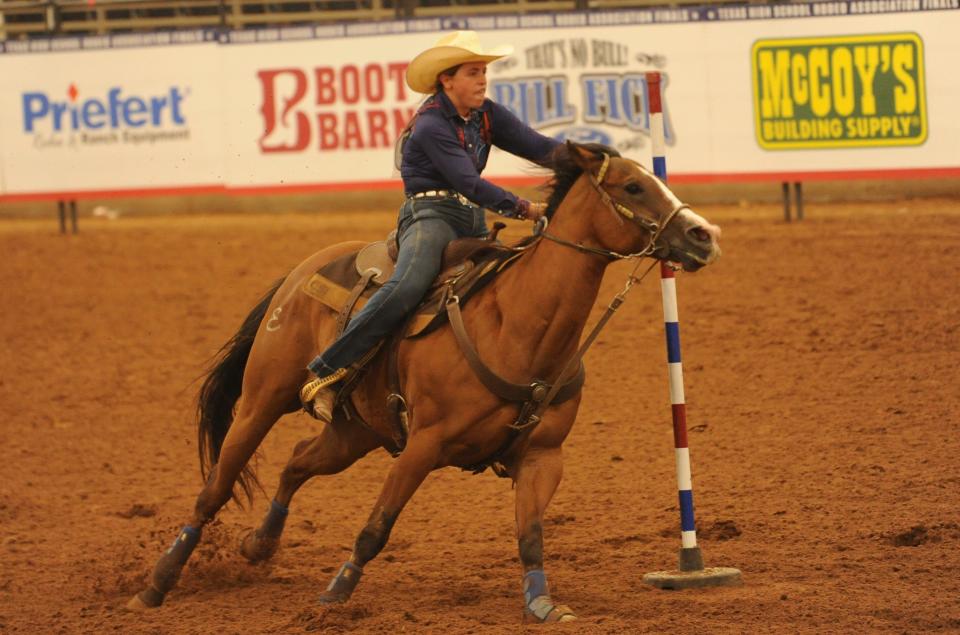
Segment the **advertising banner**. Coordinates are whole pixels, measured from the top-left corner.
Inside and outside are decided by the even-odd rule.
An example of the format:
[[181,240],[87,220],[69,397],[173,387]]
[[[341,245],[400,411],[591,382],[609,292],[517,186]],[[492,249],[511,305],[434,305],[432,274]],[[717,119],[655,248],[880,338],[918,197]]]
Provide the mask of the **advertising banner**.
[[759,40],[753,46],[754,110],[758,118],[756,125],[759,146],[769,150],[784,149],[921,145],[927,138],[925,99],[923,42],[917,33]]
[[279,30],[231,32],[229,44],[223,47],[225,120],[230,133],[225,140],[228,182],[231,187],[249,190],[283,184],[289,187],[328,184],[390,182],[393,186],[393,144],[422,97],[408,89],[404,80],[408,59],[437,38],[436,33],[414,36],[365,36],[279,41]]
[[[6,191],[5,170],[4,162],[2,157],[2,153],[0,153],[0,200],[1,202]],[[2,126],[0,126],[0,148],[4,148],[4,143]]]
[[[960,12],[911,11],[911,31],[902,31],[903,14],[876,11],[920,9],[919,3],[838,2],[768,6],[636,10],[609,13],[471,17],[456,26],[478,30],[487,46],[512,43],[516,54],[488,67],[488,95],[536,129],[555,138],[605,143],[642,162],[649,162],[649,100],[644,75],[647,70],[664,74],[664,108],[671,179],[682,182],[914,175],[960,174],[960,129],[949,104],[960,107],[960,75],[950,71],[950,57],[960,58],[960,49],[949,25],[960,26]],[[229,186],[254,189],[284,184],[355,184],[359,187],[393,186],[393,140],[422,97],[410,92],[401,81],[406,61],[433,42],[445,23],[439,20],[405,23],[406,33],[368,33],[358,29],[401,30],[399,24],[340,26],[298,42],[283,41],[283,32],[230,33],[226,49],[227,85],[230,127],[238,144],[228,154]],[[494,150],[485,175],[503,182],[531,180],[536,172],[523,160]],[[425,31],[410,33],[413,23]]]
[[[432,20],[421,33],[362,35],[345,33],[348,39],[313,39],[298,42],[282,41],[266,32],[231,32],[224,58],[229,128],[228,169],[230,187],[253,190],[282,183],[288,185],[357,183],[359,187],[395,186],[394,140],[425,96],[409,91],[403,80],[407,60],[436,41],[441,20]],[[649,33],[642,46],[635,45],[639,22],[653,24],[656,11],[623,13],[631,24],[583,29],[587,15],[469,18],[464,26],[482,31],[486,46],[515,42],[516,55],[491,64],[488,73],[488,95],[538,131],[556,138],[604,143],[637,158],[649,156],[649,98],[643,72],[657,69],[666,75],[667,144],[676,145],[674,118],[684,119],[691,147],[708,136],[708,89],[700,57],[681,48],[673,58],[671,42],[679,38],[702,41],[705,24],[665,24]],[[529,163],[494,149],[485,175],[504,181],[536,179]],[[676,85],[672,78],[689,72],[688,81]],[[689,13],[672,11],[668,17],[688,19]],[[709,156],[697,168],[707,172]],[[555,20],[571,26],[552,26]]]
[[[541,133],[557,138],[604,143],[643,163],[650,162],[649,99],[644,73],[658,70],[663,76],[663,101],[670,179],[677,182],[960,176],[960,76],[953,67],[960,56],[960,0],[841,0],[826,2],[431,19],[221,32],[194,32],[4,43],[0,53],[0,174],[7,198],[65,192],[233,191],[244,192],[400,187],[394,161],[394,141],[425,96],[411,92],[403,80],[407,62],[449,29],[477,29],[485,46],[514,44],[515,54],[488,67],[488,95]],[[525,161],[494,149],[485,176],[506,184],[540,180],[536,170]]]
[[[103,36],[43,41],[52,50],[38,53],[39,42],[5,42],[6,53],[0,56],[0,157],[5,175],[7,194],[27,195],[52,191],[163,191],[173,188],[222,188],[223,162],[222,88],[216,42],[200,32]],[[33,52],[19,53],[18,47],[29,47]]]
[[[687,176],[692,180],[716,180],[915,177],[960,174],[960,155],[955,149],[960,141],[960,124],[950,110],[960,103],[960,77],[951,71],[950,59],[960,55],[960,44],[949,34],[960,15],[956,11],[910,13],[908,21],[903,14],[851,15],[852,12],[912,3],[864,2],[825,2],[795,6],[812,11],[844,13],[844,17],[813,15],[799,19],[747,20],[724,24],[723,36],[729,38],[726,49],[719,49],[709,62],[711,76],[724,78],[709,96],[715,154],[707,174],[692,165]],[[749,98],[742,93],[745,84],[751,86]]]

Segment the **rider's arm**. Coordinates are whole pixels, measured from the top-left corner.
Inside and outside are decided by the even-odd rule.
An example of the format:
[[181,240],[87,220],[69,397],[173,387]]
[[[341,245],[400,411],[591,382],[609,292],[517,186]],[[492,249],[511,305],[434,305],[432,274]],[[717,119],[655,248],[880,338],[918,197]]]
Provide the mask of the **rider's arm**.
[[552,138],[541,134],[523,122],[507,108],[490,100],[491,116],[492,140],[493,144],[515,155],[536,163],[540,162],[562,143]]
[[433,166],[437,169],[452,188],[470,200],[479,205],[512,217],[524,215],[526,203],[521,203],[517,196],[482,178],[478,172],[471,158],[461,144],[449,122],[441,117],[425,116],[418,120],[411,140],[415,142],[429,158]]

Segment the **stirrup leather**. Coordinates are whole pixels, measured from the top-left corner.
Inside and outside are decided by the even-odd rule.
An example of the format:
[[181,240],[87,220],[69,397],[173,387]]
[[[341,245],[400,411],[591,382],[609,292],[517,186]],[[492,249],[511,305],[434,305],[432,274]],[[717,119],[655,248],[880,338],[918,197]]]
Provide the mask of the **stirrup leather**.
[[312,403],[317,394],[323,389],[331,385],[344,378],[348,371],[346,368],[341,368],[332,374],[309,381],[301,389],[299,395],[302,404],[306,406]]

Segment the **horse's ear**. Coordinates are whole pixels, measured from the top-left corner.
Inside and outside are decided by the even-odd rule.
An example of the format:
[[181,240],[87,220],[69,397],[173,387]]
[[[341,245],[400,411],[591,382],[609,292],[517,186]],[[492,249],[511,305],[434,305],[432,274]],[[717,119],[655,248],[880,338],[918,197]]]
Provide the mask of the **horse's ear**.
[[595,172],[601,163],[603,159],[602,155],[591,149],[583,145],[567,140],[566,143],[566,149],[572,161],[584,171]]

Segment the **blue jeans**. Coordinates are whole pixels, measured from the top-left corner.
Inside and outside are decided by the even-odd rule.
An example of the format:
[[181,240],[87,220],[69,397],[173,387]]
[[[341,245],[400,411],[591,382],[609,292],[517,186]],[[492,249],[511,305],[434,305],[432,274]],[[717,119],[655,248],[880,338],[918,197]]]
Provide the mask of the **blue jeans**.
[[364,307],[352,318],[343,334],[308,365],[308,369],[320,377],[326,376],[357,361],[380,341],[392,332],[421,301],[440,271],[443,250],[453,239],[465,237],[485,237],[488,233],[483,208],[463,205],[453,198],[438,199],[407,199],[400,209],[398,226],[399,250],[396,267],[392,277],[372,295]]

